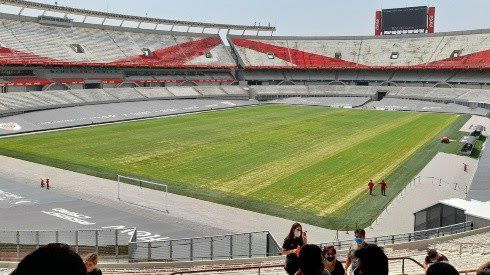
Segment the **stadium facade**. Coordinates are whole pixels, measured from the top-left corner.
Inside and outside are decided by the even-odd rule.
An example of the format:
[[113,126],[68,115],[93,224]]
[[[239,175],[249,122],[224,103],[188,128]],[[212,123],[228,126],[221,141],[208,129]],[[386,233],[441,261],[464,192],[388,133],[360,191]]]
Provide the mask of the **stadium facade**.
[[[160,23],[156,21],[154,30],[138,28],[123,26],[124,21],[133,17],[120,15],[121,26],[83,23],[61,18],[44,16],[35,17],[7,14],[0,14],[0,53],[1,57],[0,86],[3,92],[130,87],[145,87],[244,84],[254,85],[283,84],[357,85],[362,86],[414,86],[455,88],[487,88],[490,83],[490,29],[442,33],[371,36],[325,37],[297,37],[234,35],[228,34],[225,41],[217,34],[204,33],[206,28],[227,29],[257,29],[257,35],[261,31],[274,31],[272,27],[221,25],[202,26],[201,33],[156,30]],[[45,7],[25,1],[10,1],[10,4],[26,5],[30,8],[43,8],[51,10],[54,6]],[[66,8],[66,13],[80,14],[84,10]],[[175,24],[189,24],[188,30],[193,27],[192,22],[171,22]],[[85,16],[98,16],[97,12],[86,11]],[[118,17],[112,14],[105,14],[109,19]]]

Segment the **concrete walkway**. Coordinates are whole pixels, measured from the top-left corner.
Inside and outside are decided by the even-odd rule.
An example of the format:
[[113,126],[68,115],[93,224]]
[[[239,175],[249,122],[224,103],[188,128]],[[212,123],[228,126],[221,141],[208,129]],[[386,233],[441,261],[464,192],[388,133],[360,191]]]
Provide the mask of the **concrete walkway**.
[[[465,198],[467,189],[470,185],[478,164],[478,160],[467,157],[443,153],[438,153],[418,175],[416,179],[405,188],[390,204],[367,231],[371,234],[380,235],[387,235],[413,231],[414,221],[414,214],[412,213],[445,199],[452,198]],[[469,165],[467,173],[463,169],[463,162]]]
[[[123,204],[117,198],[117,182],[61,169],[3,156],[0,156],[0,176],[11,179],[16,182],[34,185],[38,186],[40,178],[50,178],[53,191],[77,197],[81,199],[112,207],[122,208],[126,211],[136,211],[140,215],[145,212],[149,219],[156,216],[160,218],[169,216],[210,226],[237,233],[266,230],[270,231],[280,244],[289,231],[290,227],[294,222],[289,220],[240,209],[196,199],[173,194],[169,194],[169,213],[164,212],[166,206],[163,202],[164,194],[158,191],[145,192],[144,197],[139,197],[140,192],[138,187],[130,185],[125,187],[124,193],[127,199],[134,201],[140,200],[141,204],[160,209],[162,211],[154,211],[143,208],[137,208]],[[304,230],[308,231],[309,242],[323,242],[335,239],[336,231],[330,230],[307,224],[303,224]]]
[[483,133],[484,135],[488,137],[490,132],[490,118],[486,117],[479,116],[473,115],[463,126],[460,130],[460,131],[465,132],[471,132],[474,130],[470,129],[470,126],[475,125],[481,125],[485,127],[486,129]]

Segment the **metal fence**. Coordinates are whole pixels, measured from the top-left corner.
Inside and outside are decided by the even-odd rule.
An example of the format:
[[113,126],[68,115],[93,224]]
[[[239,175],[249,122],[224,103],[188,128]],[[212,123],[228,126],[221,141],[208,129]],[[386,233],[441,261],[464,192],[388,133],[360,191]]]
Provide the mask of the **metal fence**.
[[[43,245],[51,243],[64,243],[69,245],[78,253],[82,254],[95,252],[104,257],[113,257],[117,258],[124,255],[128,255],[128,242],[135,238],[128,236],[128,232],[122,232],[118,229],[95,229],[93,230],[61,230],[51,231],[47,230],[29,231],[25,230],[13,231],[0,231],[0,259],[6,260],[15,259],[20,259],[29,253]],[[136,229],[134,229],[133,235],[136,236]]]
[[[438,228],[399,234],[376,237],[370,238],[366,238],[366,242],[376,244],[381,246],[390,244],[403,243],[427,239],[439,237],[468,231],[473,230],[473,222],[470,221],[466,222],[443,227]],[[345,240],[343,241],[338,241],[325,243],[321,243],[320,246],[321,247],[328,245],[332,245],[338,250],[342,250],[349,249],[353,244],[353,240]]]
[[269,231],[262,231],[256,232],[204,237],[170,240],[151,242],[144,242],[132,241],[129,245],[129,259],[132,261],[150,261],[154,260],[175,261],[209,260],[222,259],[262,257],[279,255],[281,250],[278,244]]

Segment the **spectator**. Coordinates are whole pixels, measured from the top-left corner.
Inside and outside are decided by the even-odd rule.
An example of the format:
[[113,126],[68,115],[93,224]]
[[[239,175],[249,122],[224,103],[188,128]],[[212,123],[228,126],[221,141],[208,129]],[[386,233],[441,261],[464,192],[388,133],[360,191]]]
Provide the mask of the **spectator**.
[[354,256],[355,251],[367,245],[365,241],[365,230],[361,229],[356,229],[354,233],[355,234],[355,238],[354,239],[355,243],[349,250],[346,262],[345,270],[348,270],[350,266],[351,268],[350,274],[354,274],[353,271],[357,268],[358,264],[358,259]]
[[87,274],[90,275],[102,275],[102,273],[100,269],[96,268],[96,267],[98,263],[98,256],[96,253],[92,253],[88,255],[87,255],[84,262],[87,269]]
[[331,275],[343,275],[345,274],[345,270],[341,262],[336,259],[336,250],[333,246],[329,245],[331,246],[326,246],[323,251],[325,269],[329,271]]
[[83,261],[80,256],[67,245],[58,243],[53,243],[41,247],[24,257],[20,262],[15,270],[10,274],[15,275],[41,275],[45,274],[56,275],[63,275],[67,274],[74,275],[86,275],[87,271]]
[[329,271],[325,270],[325,267],[323,263],[322,255],[322,251],[320,247],[316,245],[310,245],[306,245],[301,248],[299,255],[299,270],[295,275],[330,275]]
[[285,271],[289,274],[294,274],[299,270],[298,257],[300,248],[307,243],[307,239],[306,232],[303,232],[302,227],[299,223],[294,223],[292,226],[288,235],[285,239],[282,248],[282,255],[286,255]]
[[426,272],[426,275],[459,275],[459,272],[450,264],[446,262],[437,262],[435,263],[430,265]]
[[480,267],[479,267],[477,271],[477,275],[490,275],[490,261],[487,262]]
[[423,265],[426,271],[427,270],[431,264],[439,262],[448,262],[448,258],[442,254],[438,252],[434,249],[430,249],[427,251],[427,255],[423,264]]
[[368,275],[388,275],[389,270],[388,267],[388,258],[381,247],[380,247],[375,244],[366,244],[366,245],[358,249],[354,252],[354,256],[358,259],[358,265],[353,274]]

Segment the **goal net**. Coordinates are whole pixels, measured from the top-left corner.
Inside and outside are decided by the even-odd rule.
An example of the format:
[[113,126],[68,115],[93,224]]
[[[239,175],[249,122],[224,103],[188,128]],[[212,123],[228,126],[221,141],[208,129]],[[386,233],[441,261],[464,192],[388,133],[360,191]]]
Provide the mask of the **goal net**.
[[141,179],[118,175],[117,180],[117,197],[119,200],[127,203],[154,210],[168,212],[168,189],[167,185],[162,184]]

